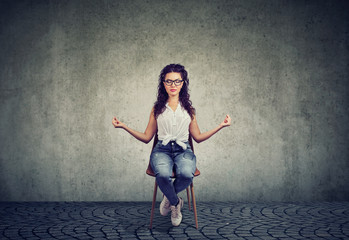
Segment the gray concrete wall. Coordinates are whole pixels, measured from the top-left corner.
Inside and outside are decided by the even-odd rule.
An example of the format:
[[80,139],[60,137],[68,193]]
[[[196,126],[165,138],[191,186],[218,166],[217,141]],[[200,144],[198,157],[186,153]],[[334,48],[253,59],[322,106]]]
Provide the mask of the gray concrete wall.
[[233,124],[207,141],[194,146],[202,175],[195,179],[197,201],[319,201],[349,200],[349,101],[348,97],[349,35],[348,3],[343,1],[113,1],[0,1],[0,81],[0,201],[151,201],[154,179],[145,174],[151,147],[136,140],[124,131],[112,127],[111,120],[114,115],[133,128],[143,132],[147,124],[149,114],[156,97],[157,80],[160,70],[168,63],[180,63],[186,66],[190,77],[191,98],[196,109],[199,126],[202,131],[211,129],[222,121],[227,112],[232,116]]

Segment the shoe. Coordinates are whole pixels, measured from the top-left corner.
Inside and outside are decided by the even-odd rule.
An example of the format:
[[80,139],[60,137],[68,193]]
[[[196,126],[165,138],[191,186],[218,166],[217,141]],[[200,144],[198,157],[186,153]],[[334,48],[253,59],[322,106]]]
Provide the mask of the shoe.
[[163,199],[160,205],[160,214],[163,216],[167,216],[169,211],[170,211],[170,203],[166,196],[164,194]]
[[182,220],[182,217],[181,210],[183,206],[183,202],[182,198],[179,198],[179,204],[178,202],[177,206],[171,206],[171,221],[173,226],[179,226]]

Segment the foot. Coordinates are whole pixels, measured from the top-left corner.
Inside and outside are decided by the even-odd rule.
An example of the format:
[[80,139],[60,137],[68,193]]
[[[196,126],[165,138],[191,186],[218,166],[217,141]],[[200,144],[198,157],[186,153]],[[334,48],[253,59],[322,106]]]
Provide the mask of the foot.
[[183,202],[182,198],[179,198],[179,202],[178,202],[177,206],[171,206],[171,221],[173,226],[179,226],[182,220],[182,217],[181,210],[183,206]]
[[163,216],[167,216],[167,215],[170,210],[170,203],[166,196],[164,194],[163,199],[160,205],[160,214]]

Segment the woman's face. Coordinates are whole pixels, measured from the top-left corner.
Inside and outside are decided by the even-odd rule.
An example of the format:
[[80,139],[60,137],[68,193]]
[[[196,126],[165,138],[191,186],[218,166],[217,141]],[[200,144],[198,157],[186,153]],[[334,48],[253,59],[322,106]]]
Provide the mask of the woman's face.
[[[182,78],[180,73],[176,72],[170,72],[165,75],[165,82],[163,82],[165,88],[168,95],[173,97],[174,96],[179,95],[181,89],[183,85],[183,83]],[[182,82],[177,86],[175,82],[172,82],[171,85],[167,85],[166,81],[168,80],[177,81],[177,82],[180,81]]]

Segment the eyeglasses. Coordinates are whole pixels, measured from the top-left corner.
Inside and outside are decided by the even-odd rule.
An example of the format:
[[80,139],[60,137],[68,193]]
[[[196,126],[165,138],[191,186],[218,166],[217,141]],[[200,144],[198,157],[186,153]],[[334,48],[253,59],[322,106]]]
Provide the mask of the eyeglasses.
[[163,83],[164,81],[167,86],[172,86],[172,85],[174,82],[176,86],[182,85],[180,84],[184,81],[183,80],[175,79],[177,80],[172,80],[166,79],[168,80],[164,80]]

